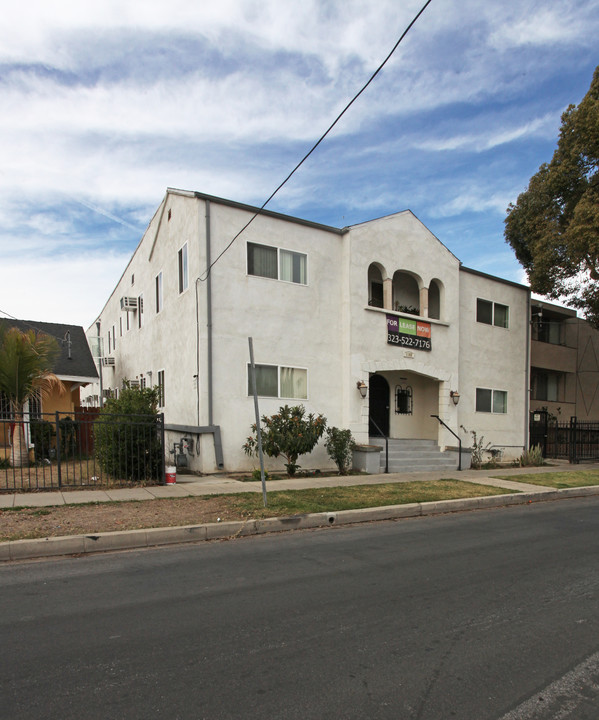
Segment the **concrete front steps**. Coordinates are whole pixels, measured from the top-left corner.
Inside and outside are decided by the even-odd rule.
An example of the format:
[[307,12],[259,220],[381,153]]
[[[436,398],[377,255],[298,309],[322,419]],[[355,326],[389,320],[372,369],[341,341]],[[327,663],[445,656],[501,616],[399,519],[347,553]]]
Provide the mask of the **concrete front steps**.
[[[417,472],[453,471],[457,469],[458,461],[458,452],[441,452],[436,441],[424,439],[390,439],[388,440],[389,450],[389,473]],[[383,448],[380,454],[380,471],[385,472],[385,439],[380,437],[370,437],[368,442],[372,445],[377,445]]]

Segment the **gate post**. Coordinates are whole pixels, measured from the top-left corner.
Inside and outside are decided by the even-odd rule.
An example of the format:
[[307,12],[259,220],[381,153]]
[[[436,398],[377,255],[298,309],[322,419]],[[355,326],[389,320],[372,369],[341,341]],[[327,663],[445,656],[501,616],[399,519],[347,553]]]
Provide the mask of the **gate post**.
[[569,460],[571,464],[578,464],[577,447],[577,419],[575,415],[570,418],[569,445]]
[[55,411],[55,422],[56,444],[57,475],[58,483],[58,487],[61,488],[62,487],[61,466],[61,439],[60,434],[59,415],[59,411]]
[[161,476],[159,484],[163,485],[166,484],[166,459],[165,434],[164,417],[164,413],[160,413],[158,417],[159,424],[160,428],[160,440],[162,448],[162,465]]

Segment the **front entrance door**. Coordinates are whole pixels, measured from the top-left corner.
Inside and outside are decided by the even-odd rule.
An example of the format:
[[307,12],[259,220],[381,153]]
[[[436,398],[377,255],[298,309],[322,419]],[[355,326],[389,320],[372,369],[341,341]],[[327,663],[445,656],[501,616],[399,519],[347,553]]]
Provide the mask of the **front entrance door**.
[[389,385],[387,381],[383,376],[375,374],[370,377],[369,386],[369,436],[389,436],[389,414],[390,392]]

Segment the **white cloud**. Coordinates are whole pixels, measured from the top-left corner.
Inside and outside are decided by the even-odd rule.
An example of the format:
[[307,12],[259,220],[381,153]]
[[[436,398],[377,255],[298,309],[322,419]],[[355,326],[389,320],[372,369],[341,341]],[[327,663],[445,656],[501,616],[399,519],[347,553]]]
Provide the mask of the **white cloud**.
[[559,113],[549,113],[520,124],[503,124],[499,127],[486,128],[481,132],[474,132],[446,137],[432,137],[414,142],[414,147],[433,152],[439,151],[466,150],[477,152],[481,152],[522,139],[534,137],[556,138],[561,112],[566,108],[562,108]]
[[[94,250],[99,233],[86,233],[86,223],[112,221],[115,236],[139,239],[167,186],[198,190],[260,205],[376,68],[422,4],[422,0],[306,0],[302,3],[277,0],[221,0],[217,3],[192,3],[182,0],[33,0],[4,7],[0,35],[2,103],[0,107],[0,243],[14,275],[19,275],[16,255],[22,253],[22,274],[34,274],[44,298],[52,294],[37,266],[54,278],[82,275],[82,267],[55,255],[66,245]],[[524,141],[554,141],[561,108],[569,99],[542,98],[531,104],[540,82],[578,69],[581,48],[594,49],[599,28],[597,3],[523,0],[500,4],[469,0],[437,0],[429,6],[388,65],[282,193],[282,212],[333,209],[330,224],[356,221],[358,214],[378,215],[416,205],[430,217],[455,219],[476,212],[498,219],[528,176],[510,167],[510,180],[475,167],[449,167],[454,155],[474,156],[497,151],[517,164],[513,148]],[[32,294],[4,295],[4,288],[15,288],[3,264],[0,280],[3,295],[28,304]],[[103,299],[115,284],[107,267],[99,273],[107,281],[99,295]],[[79,292],[75,279],[59,283],[61,293]],[[128,254],[118,255],[120,271]]]

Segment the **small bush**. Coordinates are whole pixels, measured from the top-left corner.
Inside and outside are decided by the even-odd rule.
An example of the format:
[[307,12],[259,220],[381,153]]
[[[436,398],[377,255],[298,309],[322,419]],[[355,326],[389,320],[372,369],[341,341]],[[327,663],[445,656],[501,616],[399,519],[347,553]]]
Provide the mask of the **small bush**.
[[[252,480],[255,481],[261,482],[261,473],[260,469],[254,469],[252,472]],[[265,470],[264,472],[264,476],[265,480],[266,481],[270,480],[270,476],[269,472]]]
[[[297,463],[298,456],[312,452],[325,430],[326,426],[326,418],[322,415],[307,414],[303,405],[290,407],[286,405],[279,408],[279,412],[271,416],[261,416],[261,432],[262,448],[265,455],[276,458],[281,455],[287,460],[285,464],[288,476],[293,476],[300,467]],[[257,426],[253,423],[252,428],[253,435],[249,436],[242,447],[247,455],[258,455]]]
[[337,467],[340,474],[343,475],[347,474],[351,466],[352,460],[352,452],[355,446],[355,442],[349,429],[342,429],[335,427],[331,427],[326,429],[327,438],[324,444],[328,454]]
[[77,436],[80,424],[80,423],[67,416],[59,420],[59,429],[60,441],[61,457],[63,460],[76,455],[78,447]]
[[125,382],[118,398],[108,400],[94,425],[94,447],[102,470],[115,479],[135,481],[154,480],[160,479],[162,471],[163,451],[157,423],[158,388],[131,388]]
[[476,431],[471,431],[472,439],[471,467],[475,469],[481,469],[483,462],[483,455],[491,446],[490,442],[483,446],[484,436],[478,437]]
[[541,466],[545,464],[542,449],[539,445],[535,445],[522,454],[519,459],[519,464],[521,467],[534,466]]
[[32,419],[30,423],[30,429],[31,441],[34,445],[35,457],[37,461],[50,457],[50,453],[52,438],[54,435],[54,424],[46,420],[40,420]]

